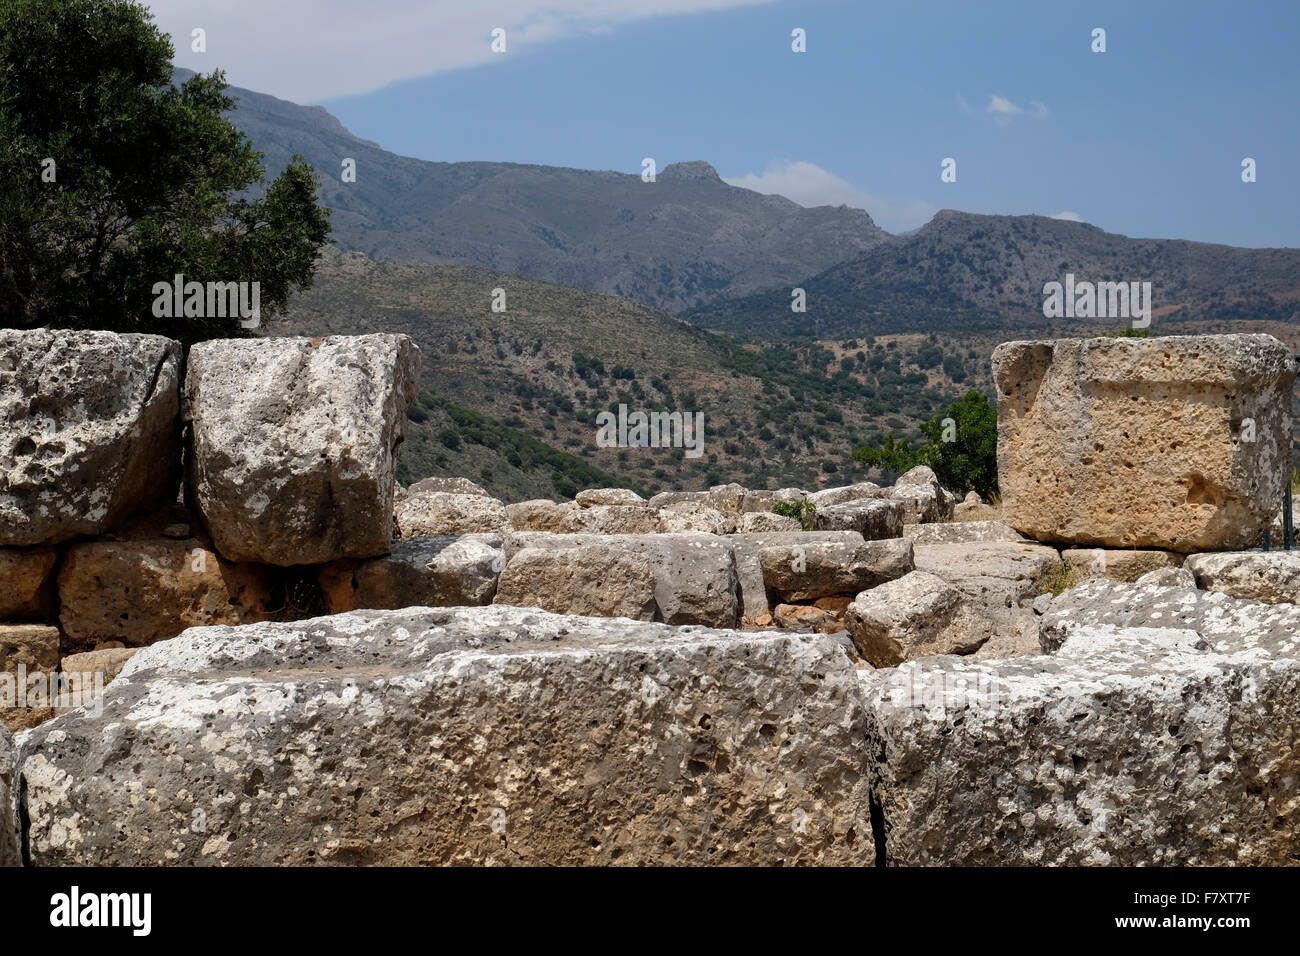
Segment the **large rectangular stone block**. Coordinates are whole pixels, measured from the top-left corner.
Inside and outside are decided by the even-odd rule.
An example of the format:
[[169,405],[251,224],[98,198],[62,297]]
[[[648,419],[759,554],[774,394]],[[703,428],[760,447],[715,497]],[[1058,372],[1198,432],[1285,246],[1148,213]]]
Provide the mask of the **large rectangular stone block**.
[[[577,613],[608,613],[600,607],[617,608],[620,615],[648,619],[653,617],[670,624],[735,627],[742,606],[732,537],[692,532],[653,534],[554,534],[543,532],[515,532],[505,538],[506,571],[495,599],[500,604],[515,603],[559,609],[573,609]],[[552,581],[561,588],[555,595],[560,605],[528,596],[546,589]],[[583,570],[570,578],[563,573],[567,560]],[[645,606],[647,579],[652,591],[651,607]],[[549,559],[541,557],[542,552],[571,552]],[[515,564],[517,554],[531,552],[520,566]],[[607,576],[599,572],[603,562],[611,569]]]
[[68,547],[58,573],[59,615],[62,630],[72,644],[86,649],[111,640],[136,648],[175,637],[188,628],[207,625],[247,623],[266,619],[272,611],[272,583],[265,567],[226,562],[195,538],[140,537],[127,539],[84,542]]
[[216,550],[229,560],[288,566],[376,556],[390,551],[393,528],[395,450],[402,439],[405,413],[416,394],[420,351],[407,336],[379,334],[349,337],[224,340],[199,343],[190,350],[182,413],[192,428],[187,480],[193,501],[213,538]]
[[298,623],[198,629],[138,652],[106,690],[102,714],[68,713],[24,736],[20,749],[32,864],[170,865],[446,864],[515,865],[778,864],[869,865],[874,859],[867,785],[865,717],[853,665],[832,639],[575,617],[501,606],[352,613]]
[[1300,753],[1295,732],[1300,722],[1300,662],[1269,647],[1214,649],[1195,630],[1091,625],[1075,628],[1055,656],[983,662],[936,656],[864,674],[873,793],[878,811],[877,849],[889,865],[1293,865],[1300,850]]
[[136,514],[174,499],[180,472],[179,389],[181,346],[173,340],[152,335],[38,329],[29,331],[0,330],[0,546],[50,545],[81,535],[96,535],[112,530]]
[[1158,548],[1184,552],[1251,547],[1277,511],[1291,474],[1291,392],[1297,369],[1284,344],[1265,334],[1009,342],[994,350],[993,369],[998,396],[998,467],[1005,522],[1036,540],[1100,546]]

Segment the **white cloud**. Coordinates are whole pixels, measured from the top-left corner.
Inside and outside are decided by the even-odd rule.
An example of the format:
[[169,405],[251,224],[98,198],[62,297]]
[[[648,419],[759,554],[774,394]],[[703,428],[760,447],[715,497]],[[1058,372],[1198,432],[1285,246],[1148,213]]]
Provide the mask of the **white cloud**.
[[[375,90],[394,82],[482,64],[565,37],[606,32],[621,24],[653,17],[695,13],[768,3],[772,0],[547,0],[349,0],[227,0],[146,0],[160,28],[173,36],[177,65],[204,72],[224,68],[229,83],[299,102],[312,102]],[[492,29],[505,28],[508,52],[495,55],[490,48]],[[198,26],[206,31],[207,53],[191,52],[191,31]]]
[[1072,222],[1084,222],[1084,219],[1077,212],[1069,211],[1064,211],[1049,217],[1055,219],[1071,221]]
[[771,163],[761,174],[752,172],[738,177],[723,177],[731,185],[767,194],[779,194],[803,206],[832,205],[845,205],[866,210],[881,227],[891,232],[905,231],[923,225],[938,211],[938,207],[925,202],[870,194],[831,172],[808,161],[779,160]]
[[986,110],[990,113],[1009,116],[1021,113],[1023,110],[1005,98],[995,95],[991,95],[989,104]]
[[[1017,116],[1028,116],[1035,119],[1045,119],[1049,114],[1049,110],[1043,103],[1036,101],[1031,101],[1029,109],[1022,108],[1008,99],[998,95],[990,94],[989,101],[986,112],[992,115],[999,125],[1004,125]],[[959,95],[959,101],[965,109],[966,103]]]

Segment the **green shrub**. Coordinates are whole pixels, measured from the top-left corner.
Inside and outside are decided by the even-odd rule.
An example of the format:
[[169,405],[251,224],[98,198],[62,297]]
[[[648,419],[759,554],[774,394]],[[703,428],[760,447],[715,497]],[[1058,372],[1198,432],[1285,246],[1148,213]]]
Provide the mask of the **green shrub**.
[[[862,464],[896,474],[901,474],[921,464],[933,469],[941,484],[951,491],[961,494],[974,490],[987,499],[997,493],[997,409],[979,392],[969,391],[963,399],[950,405],[945,416],[936,415],[920,426],[928,444],[914,449],[908,440],[887,435],[879,447],[864,445],[853,452],[853,459]],[[952,429],[945,429],[944,418],[952,419]],[[954,440],[945,442],[945,431]]]
[[805,531],[812,530],[816,508],[814,504],[806,498],[796,502],[775,502],[772,509],[775,514],[795,519],[799,521]]
[[1075,569],[1068,561],[1061,560],[1046,571],[1039,580],[1039,594],[1051,593],[1055,597],[1079,583]]

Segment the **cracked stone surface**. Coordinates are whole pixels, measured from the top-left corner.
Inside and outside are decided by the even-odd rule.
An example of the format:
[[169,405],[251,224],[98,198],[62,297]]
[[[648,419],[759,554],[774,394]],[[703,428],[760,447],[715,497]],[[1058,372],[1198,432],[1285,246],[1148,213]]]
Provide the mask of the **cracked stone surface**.
[[1220,592],[1238,598],[1272,604],[1300,602],[1300,551],[1272,551],[1268,552],[1227,552],[1190,555],[1184,565],[1194,576],[1196,585],[1206,590]]
[[184,392],[183,415],[192,426],[188,494],[211,534],[217,551],[228,560],[287,566],[375,556],[389,552],[393,534],[395,449],[402,440],[405,414],[416,394],[420,351],[406,335],[376,335],[207,341],[191,348]]
[[162,336],[37,329],[29,331],[0,330],[0,547],[53,544],[79,536],[105,533],[127,522],[133,516],[175,498],[180,460],[179,381],[181,345]]
[[866,718],[853,665],[833,638],[775,632],[740,632],[570,616],[500,607],[363,611],[297,623],[201,628],[136,653],[106,690],[103,713],[68,712],[22,736],[17,759],[26,785],[30,855],[34,865],[109,864],[871,864],[874,859],[867,780]]
[[[564,569],[568,562],[583,562],[588,569],[582,580],[565,586],[564,595],[586,594],[585,599],[616,603],[621,607],[639,611],[625,616],[682,625],[693,624],[717,627],[735,627],[742,607],[733,538],[694,532],[639,535],[557,534],[518,531],[505,539],[506,570],[499,585],[497,603],[530,603],[558,610],[541,592],[548,586],[539,578],[532,583],[515,558],[528,550],[527,563],[539,573],[544,567],[555,580],[571,580]],[[647,574],[652,593],[652,607],[644,608]],[[610,575],[601,575],[602,562],[611,567]],[[554,556],[544,559],[539,552],[550,552]]]
[[1042,619],[1041,641],[1045,651],[1056,651],[1075,628],[1096,625],[1189,629],[1198,632],[1214,648],[1224,653],[1260,649],[1281,657],[1300,657],[1300,607],[1291,604],[1271,605],[1237,599],[1221,593],[1152,584],[1126,584],[1094,578],[1057,596]]
[[1196,632],[1173,623],[1169,628],[1126,628],[1107,624],[1078,626],[1054,656],[982,662],[950,656],[931,657],[886,670],[860,672],[867,702],[872,783],[880,809],[886,862],[891,865],[1294,865],[1300,846],[1297,838],[1300,704],[1300,665],[1294,657],[1278,657],[1261,647],[1216,651]]

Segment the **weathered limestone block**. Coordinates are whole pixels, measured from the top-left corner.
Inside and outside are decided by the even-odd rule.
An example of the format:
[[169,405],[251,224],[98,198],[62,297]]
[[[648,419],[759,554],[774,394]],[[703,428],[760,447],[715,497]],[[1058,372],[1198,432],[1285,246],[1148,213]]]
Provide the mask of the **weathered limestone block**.
[[668,504],[658,511],[659,531],[665,533],[699,532],[718,535],[732,533],[735,529],[737,517],[724,514],[711,506],[698,502],[678,502]]
[[629,504],[591,504],[583,508],[575,503],[556,503],[543,498],[505,506],[510,528],[518,532],[549,532],[557,534],[575,534],[636,535],[657,533],[662,529],[661,512],[653,503]]
[[1266,552],[1233,552],[1196,554],[1188,556],[1184,566],[1194,577],[1196,586],[1209,591],[1220,592],[1237,598],[1271,604],[1287,603],[1300,604],[1300,551],[1270,551]]
[[572,502],[562,504],[546,499],[535,499],[506,505],[506,511],[513,530],[519,532],[529,531],[559,533],[570,533],[574,526],[578,506]]
[[762,512],[771,513],[773,505],[777,503],[790,504],[795,504],[810,497],[808,492],[797,488],[785,488],[774,490],[750,490],[745,492],[740,501],[741,513]]
[[68,655],[60,661],[60,670],[68,680],[71,690],[74,694],[93,689],[97,674],[103,686],[107,686],[121,671],[132,657],[139,652],[140,648],[108,648],[99,650]]
[[20,664],[28,672],[52,672],[57,670],[60,658],[60,634],[57,628],[43,625],[21,624],[0,624],[0,672],[17,674]]
[[[637,584],[632,593],[635,602],[640,602],[640,577],[603,575],[599,571],[600,563],[624,554],[646,561],[652,572],[655,611],[652,618],[671,624],[734,627],[738,622],[741,599],[738,593],[737,564],[730,538],[696,533],[604,536],[593,534],[561,535],[517,532],[505,540],[507,567],[496,599],[497,603],[517,603],[502,596],[505,580],[524,573],[511,568],[517,553],[524,549],[566,552],[576,550],[588,556],[583,566],[594,569],[589,587],[613,594]],[[535,592],[538,586],[523,582],[518,586]],[[556,558],[559,567],[566,558]]]
[[802,531],[802,525],[797,519],[773,513],[757,512],[746,512],[740,516],[736,530],[739,533],[798,532]]
[[734,518],[742,514],[744,498],[750,492],[739,484],[733,483],[711,486],[707,492],[710,506],[727,516]]
[[[748,627],[769,626],[774,622],[774,608],[783,600],[774,593],[770,596],[764,576],[762,557],[763,550],[772,546],[806,547],[810,542],[841,548],[847,556],[863,543],[862,534],[850,531],[841,532],[803,531],[798,521],[791,519],[794,527],[787,530],[780,528],[769,531],[742,531],[729,536],[727,540],[734,553],[743,609],[743,624]],[[761,512],[745,512],[740,521],[766,514]],[[782,517],[766,513],[772,518]]]
[[676,505],[698,505],[716,510],[731,519],[736,519],[746,510],[743,506],[746,496],[754,494],[735,483],[712,486],[707,491],[695,492],[678,491],[664,492],[655,495],[647,502],[653,509],[660,510]]
[[1099,548],[1079,549],[1070,548],[1061,550],[1061,558],[1071,565],[1078,580],[1100,577],[1123,582],[1133,582],[1146,573],[1164,568],[1175,568],[1182,565],[1184,556],[1175,552],[1151,549],[1103,549]]
[[181,346],[161,336],[38,329],[31,331],[0,330],[0,547],[57,543],[77,536],[102,534],[124,523],[134,515],[175,498],[180,467],[179,378]]
[[417,495],[426,493],[437,492],[465,495],[475,495],[483,497],[491,497],[483,487],[468,479],[461,477],[430,477],[419,480],[406,489],[407,495]]
[[587,533],[613,535],[638,534],[652,534],[660,531],[660,512],[646,504],[635,505],[592,505],[573,512],[567,530],[573,533]]
[[498,583],[494,604],[541,608],[554,613],[626,618],[651,622],[656,616],[655,573],[645,556],[615,549],[580,548],[560,549],[525,548],[512,555]]
[[0,724],[7,724],[14,733],[38,726],[61,713],[83,707],[97,708],[102,702],[102,691],[140,648],[110,648],[69,655],[54,664],[40,668],[45,682],[37,686],[29,686],[27,707],[0,711]]
[[928,571],[953,584],[970,596],[992,606],[1012,607],[1038,594],[1041,578],[1061,559],[1054,548],[1022,542],[993,540],[977,540],[961,542],[916,545],[913,553],[917,569]]
[[341,613],[358,609],[395,609],[408,607],[477,606],[491,604],[505,562],[501,536],[494,534],[469,534],[460,536],[435,536],[396,542],[391,554],[363,561],[345,560],[322,566],[318,573],[322,594],[330,613]]
[[868,500],[860,499],[818,507],[813,517],[813,524],[816,529],[830,531],[857,531],[867,540],[875,540],[900,537],[903,533],[905,516],[907,509],[904,502],[897,500]]
[[806,535],[806,541],[774,544],[761,548],[760,559],[766,587],[777,594],[784,603],[807,601],[834,595],[853,595],[904,575],[914,569],[912,541],[903,537],[857,543],[821,540]]
[[940,522],[925,524],[909,524],[903,530],[903,535],[910,538],[918,545],[941,544],[954,544],[989,541],[1033,543],[1001,520],[970,520],[968,521]]
[[848,608],[846,626],[863,658],[876,667],[889,667],[924,656],[936,654],[971,654],[992,636],[992,624],[969,613],[966,606],[969,600],[961,591],[935,575],[925,571],[913,571],[901,577],[860,593]]
[[953,521],[1001,521],[1001,510],[983,501],[979,494],[970,490],[962,502],[954,504],[953,515]]
[[707,491],[694,492],[678,491],[668,491],[659,493],[651,497],[646,504],[657,510],[661,509],[671,504],[688,503],[695,503],[714,508],[714,502]]
[[54,584],[53,572],[58,560],[58,551],[53,548],[0,548],[0,620],[26,620],[47,617],[53,608]]
[[941,656],[860,674],[870,714],[867,739],[874,758],[870,774],[884,834],[877,847],[889,865],[1291,865],[1300,846],[1295,780],[1300,770],[1294,730],[1300,718],[1300,664],[1263,650],[1212,651],[1195,631],[1089,626],[1076,630],[1055,656],[987,662]]
[[1136,579],[1135,583],[1139,585],[1157,585],[1169,587],[1196,588],[1196,580],[1192,572],[1183,567],[1166,567],[1147,572]]
[[645,499],[630,489],[608,488],[580,490],[575,497],[575,503],[584,508],[596,505],[636,505],[645,504]]
[[497,499],[483,495],[440,492],[409,492],[396,506],[395,515],[399,538],[405,540],[435,536],[449,536],[477,533],[505,534],[512,529],[505,505]]
[[1036,656],[1042,653],[1040,635],[1039,614],[1032,609],[1023,607],[995,608],[985,605],[968,605],[979,620],[990,622],[993,634],[969,658],[977,660],[991,660],[1027,656]]
[[885,492],[887,498],[904,503],[905,509],[905,522],[910,523],[944,522],[952,520],[954,503],[952,498],[941,486],[933,470],[926,466],[916,466],[898,478],[893,487]]
[[[26,782],[30,854],[33,865],[350,865],[521,864],[525,865],[768,864],[870,865],[874,859],[868,795],[865,715],[853,666],[833,639],[771,632],[743,633],[551,614],[499,607],[360,612],[306,622],[197,630],[137,654],[107,690],[103,715],[66,714],[23,738],[18,759]],[[203,811],[207,832],[194,832],[195,811]]]
[[174,637],[189,627],[216,624],[237,624],[265,620],[272,608],[271,586],[264,567],[226,562],[197,539],[177,540],[160,537],[85,542],[68,547],[58,574],[61,628],[71,643],[88,648],[109,640],[138,647]]
[[880,486],[872,482],[866,481],[847,486],[824,489],[808,495],[808,499],[819,511],[824,508],[845,503],[870,499],[877,499],[883,497],[886,493]]
[[1010,342],[997,347],[992,358],[999,410],[998,441],[999,482],[1006,522],[1034,539],[1096,546],[1161,548],[1181,552],[1248,548],[1272,520],[1290,477],[1290,398],[1296,370],[1288,348],[1269,335],[1238,335]]
[[1094,578],[1066,591],[1053,600],[1049,612],[1042,617],[1042,647],[1049,653],[1056,651],[1075,628],[1097,626],[1193,629],[1215,650],[1224,653],[1265,649],[1277,656],[1300,658],[1300,606],[1289,604],[1270,605],[1233,598],[1225,594],[1186,588],[1112,582]]
[[182,411],[192,430],[188,480],[192,499],[212,535],[217,551],[230,560],[287,566],[375,556],[389,552],[393,532],[395,450],[402,439],[405,413],[416,395],[420,351],[406,335],[377,335],[208,341],[191,348]]

